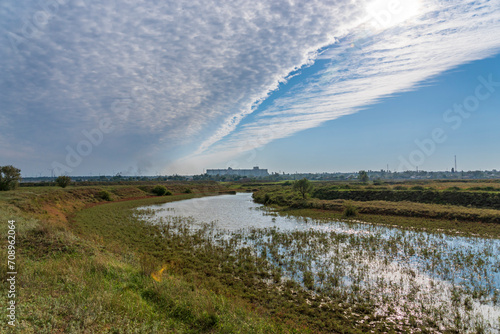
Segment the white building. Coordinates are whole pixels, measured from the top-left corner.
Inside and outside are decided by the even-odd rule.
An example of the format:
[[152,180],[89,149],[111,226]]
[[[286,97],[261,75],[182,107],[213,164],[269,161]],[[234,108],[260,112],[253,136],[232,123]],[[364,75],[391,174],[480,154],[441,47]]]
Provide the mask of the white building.
[[236,176],[255,177],[259,177],[268,176],[269,174],[267,169],[261,169],[257,166],[252,169],[233,169],[229,167],[228,169],[207,169],[206,174],[212,176],[223,176],[227,175]]

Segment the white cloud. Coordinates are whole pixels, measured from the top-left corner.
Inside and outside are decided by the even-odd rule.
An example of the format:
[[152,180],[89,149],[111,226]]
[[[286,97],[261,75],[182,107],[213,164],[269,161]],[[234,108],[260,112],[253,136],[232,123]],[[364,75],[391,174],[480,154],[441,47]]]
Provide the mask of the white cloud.
[[[356,112],[361,108],[392,94],[414,89],[423,81],[461,64],[491,56],[500,51],[500,6],[499,2],[480,1],[468,2],[452,5],[427,1],[421,5],[428,10],[399,25],[381,32],[376,31],[367,37],[362,33],[367,26],[359,26],[358,36],[364,36],[361,48],[345,46],[345,40],[338,48],[331,48],[320,55],[322,59],[331,59],[332,63],[318,74],[294,88],[259,114],[256,120],[239,128],[226,140],[213,147],[207,152],[207,156],[215,157],[210,161],[214,164],[219,162],[217,152],[223,152],[230,159],[248,151],[254,151],[274,140],[290,136],[299,131],[315,127],[327,121]],[[193,155],[187,160],[194,165],[201,156]],[[353,38],[354,33],[345,39]]]
[[[431,11],[419,19],[406,13],[400,25],[378,33],[360,50],[344,50],[344,56],[335,55],[335,48],[318,55],[317,51],[339,39],[348,38],[362,22],[369,26],[365,10],[370,1],[324,0],[303,1],[287,0],[250,0],[223,1],[207,0],[161,1],[157,0],[119,1],[65,0],[42,25],[36,22],[41,7],[31,3],[6,0],[0,6],[0,72],[0,108],[1,118],[0,131],[13,147],[28,147],[40,155],[32,157],[35,163],[51,165],[47,159],[65,155],[64,147],[79,142],[82,129],[92,129],[100,118],[111,117],[116,129],[96,152],[105,160],[122,140],[128,152],[117,164],[130,164],[163,151],[167,156],[172,148],[181,144],[192,148],[193,154],[175,164],[189,161],[202,167],[208,161],[220,163],[272,141],[350,113],[388,94],[411,88],[424,79],[464,62],[484,57],[498,48],[498,3],[482,1],[450,5],[448,1],[437,2],[441,7],[452,6],[449,12]],[[294,70],[312,62],[317,57],[337,59],[336,67],[331,67],[278,100],[252,123],[241,127],[240,122]],[[36,34],[23,37],[24,21],[33,24]],[[11,47],[12,35],[22,38],[16,53]],[[422,0],[419,8],[431,8],[429,3]]]
[[[168,149],[180,143],[199,143],[201,152],[232,132],[243,117],[252,112],[255,103],[265,98],[291,71],[308,63],[317,49],[333,42],[334,38],[352,26],[361,18],[364,2],[338,1],[251,0],[226,1],[204,0],[166,1],[149,0],[135,1],[62,1],[43,24],[36,23],[41,7],[8,0],[0,6],[0,36],[4,36],[0,50],[0,100],[3,114],[17,124],[31,129],[30,139],[33,146],[44,145],[45,151],[53,141],[70,143],[77,142],[82,129],[93,127],[101,117],[112,117],[116,126],[115,136],[152,135]],[[32,24],[36,33],[31,36],[23,36],[24,22]],[[11,48],[12,35],[15,41],[17,52]],[[34,114],[40,122],[31,122]],[[1,126],[2,131],[15,131]]]

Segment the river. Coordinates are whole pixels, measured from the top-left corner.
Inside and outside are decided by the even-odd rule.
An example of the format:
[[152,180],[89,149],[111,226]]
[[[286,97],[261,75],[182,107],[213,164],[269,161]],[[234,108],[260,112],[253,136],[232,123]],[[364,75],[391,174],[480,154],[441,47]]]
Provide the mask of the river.
[[459,319],[464,325],[463,329],[483,329],[487,332],[497,332],[500,328],[500,240],[425,232],[374,225],[356,221],[345,222],[318,220],[301,217],[283,216],[253,201],[250,193],[239,193],[235,195],[204,197],[140,208],[138,212],[147,209],[155,212],[147,218],[150,222],[169,222],[180,217],[188,222],[190,228],[194,231],[210,224],[216,236],[213,242],[237,236],[241,247],[249,245],[255,249],[256,256],[265,256],[270,262],[279,267],[283,274],[282,280],[293,279],[306,285],[305,272],[312,273],[314,290],[325,293],[337,290],[351,295],[367,293],[377,307],[376,312],[395,322],[404,322],[410,315],[421,321],[437,317],[443,318],[439,325],[443,329],[448,328]]

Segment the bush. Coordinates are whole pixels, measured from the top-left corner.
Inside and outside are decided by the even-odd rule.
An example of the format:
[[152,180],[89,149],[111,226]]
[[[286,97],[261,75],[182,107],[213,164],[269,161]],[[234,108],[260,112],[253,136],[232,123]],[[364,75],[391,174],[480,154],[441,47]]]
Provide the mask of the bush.
[[186,188],[184,191],[184,193],[189,194],[193,192],[190,188]]
[[0,166],[0,191],[12,190],[16,188],[19,184],[19,180],[21,179],[20,169],[18,169],[10,165],[8,166]]
[[98,195],[99,198],[106,201],[112,201],[112,199],[111,195],[108,191],[104,190],[103,190],[99,192]]
[[425,190],[425,188],[421,186],[414,186],[409,189],[411,190],[416,190],[420,191]]
[[168,190],[167,190],[165,194],[163,195],[167,196],[171,196],[172,194],[172,192]]
[[167,194],[167,188],[161,185],[157,185],[152,189],[152,193],[158,196],[163,196]]
[[357,208],[351,204],[349,203],[348,203],[344,206],[344,210],[343,215],[345,217],[353,217],[357,215]]
[[68,176],[58,176],[56,180],[56,184],[60,187],[64,188],[68,186],[71,182],[71,178]]

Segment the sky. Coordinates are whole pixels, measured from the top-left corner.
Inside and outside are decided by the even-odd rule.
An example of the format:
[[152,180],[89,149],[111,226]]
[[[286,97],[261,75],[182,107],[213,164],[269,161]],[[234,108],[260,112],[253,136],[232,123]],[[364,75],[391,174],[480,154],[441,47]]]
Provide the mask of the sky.
[[132,1],[62,0],[5,0],[0,3],[0,165],[13,165],[21,169],[24,176],[121,174],[125,175],[202,174],[206,168],[267,168],[273,172],[346,172],[362,170],[451,170],[456,155],[459,170],[499,170],[500,116],[500,1],[386,0],[320,0],[303,1],[281,0],[188,0],[136,0]]

